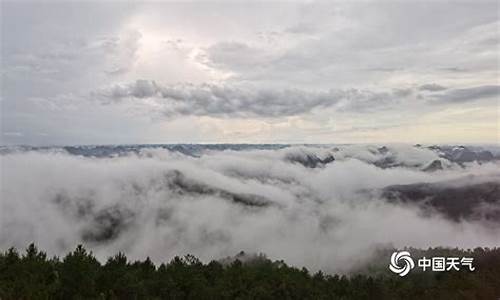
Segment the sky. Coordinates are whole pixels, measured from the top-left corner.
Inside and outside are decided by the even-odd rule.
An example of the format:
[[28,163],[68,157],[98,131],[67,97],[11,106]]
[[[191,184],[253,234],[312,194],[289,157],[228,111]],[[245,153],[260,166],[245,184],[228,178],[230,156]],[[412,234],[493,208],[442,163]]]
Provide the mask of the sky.
[[251,2],[201,1],[175,2],[1,1],[1,144],[55,145],[141,143],[500,143],[500,79],[500,9],[497,1],[367,1],[323,2],[311,1]]

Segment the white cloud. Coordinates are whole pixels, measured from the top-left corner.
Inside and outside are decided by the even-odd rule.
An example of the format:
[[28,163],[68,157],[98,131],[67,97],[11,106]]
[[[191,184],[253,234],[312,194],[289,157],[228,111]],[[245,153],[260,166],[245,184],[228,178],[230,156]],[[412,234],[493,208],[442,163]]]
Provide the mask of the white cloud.
[[[2,154],[2,172],[10,175],[3,178],[1,204],[2,211],[10,211],[0,219],[0,248],[23,247],[32,240],[51,254],[63,254],[82,241],[101,259],[122,250],[133,259],[149,256],[157,262],[167,260],[175,255],[190,253],[206,260],[233,255],[240,251],[265,253],[274,259],[282,259],[294,265],[335,272],[345,272],[358,266],[352,260],[364,263],[378,246],[456,246],[461,247],[492,246],[498,242],[498,230],[481,220],[455,222],[436,214],[424,217],[414,208],[369,198],[363,191],[382,188],[388,185],[427,182],[435,183],[467,177],[485,180],[498,180],[498,163],[472,164],[465,168],[449,166],[446,170],[433,173],[420,172],[418,167],[399,167],[382,169],[364,161],[374,161],[386,157],[374,147],[341,147],[340,153],[328,148],[294,148],[279,150],[241,151],[210,151],[198,158],[159,150],[142,150],[142,154],[111,158],[85,158],[52,151]],[[406,165],[424,165],[438,156],[429,150],[394,145],[388,149],[397,161]],[[322,157],[332,153],[338,159],[322,168],[310,169],[286,160],[290,153],[297,155],[313,154]],[[252,207],[253,200],[269,205]]]

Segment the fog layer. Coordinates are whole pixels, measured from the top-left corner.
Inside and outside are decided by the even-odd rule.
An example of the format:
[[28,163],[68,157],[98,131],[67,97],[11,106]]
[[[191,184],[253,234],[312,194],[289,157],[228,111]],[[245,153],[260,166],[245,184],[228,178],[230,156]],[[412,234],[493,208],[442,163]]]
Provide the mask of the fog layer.
[[[283,259],[290,264],[333,272],[347,272],[366,263],[378,247],[416,247],[443,246],[468,248],[500,245],[500,221],[475,214],[474,218],[448,217],[445,210],[421,209],[423,205],[399,200],[396,192],[387,200],[384,191],[387,187],[425,183],[435,186],[465,186],[484,183],[500,184],[499,160],[460,162],[452,161],[436,149],[408,146],[375,147],[371,146],[343,146],[339,147],[290,147],[278,149],[207,150],[198,155],[188,155],[166,149],[146,148],[118,156],[98,157],[74,155],[62,150],[10,151],[1,155],[0,249],[4,250],[12,246],[23,248],[30,242],[35,242],[51,254],[61,255],[81,243],[92,249],[100,260],[121,250],[132,258],[142,259],[148,256],[157,262],[168,260],[176,255],[192,254],[206,261],[234,255],[240,251],[252,253],[262,252],[274,259]],[[478,202],[482,209],[498,209],[498,196],[489,199],[488,207]],[[440,168],[425,168],[438,160]],[[447,205],[453,207],[453,200],[448,199]]]

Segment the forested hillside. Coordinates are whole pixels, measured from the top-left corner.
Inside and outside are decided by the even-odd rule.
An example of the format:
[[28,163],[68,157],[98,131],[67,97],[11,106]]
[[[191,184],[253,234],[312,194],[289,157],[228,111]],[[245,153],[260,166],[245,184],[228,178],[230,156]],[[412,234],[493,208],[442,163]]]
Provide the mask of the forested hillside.
[[500,249],[487,249],[479,248],[469,251],[439,248],[424,250],[411,249],[413,253],[430,257],[435,255],[464,256],[474,257],[475,272],[466,270],[445,272],[413,272],[402,278],[388,271],[386,261],[380,260],[365,271],[347,276],[328,275],[321,272],[311,273],[307,269],[288,266],[284,261],[272,261],[261,255],[244,262],[236,258],[219,262],[215,261],[204,264],[192,255],[176,257],[169,262],[156,266],[148,258],[143,261],[130,262],[124,254],[119,253],[102,264],[88,251],[80,246],[62,258],[51,258],[31,244],[22,255],[13,249],[0,253],[0,299],[7,299],[497,299],[500,295]]

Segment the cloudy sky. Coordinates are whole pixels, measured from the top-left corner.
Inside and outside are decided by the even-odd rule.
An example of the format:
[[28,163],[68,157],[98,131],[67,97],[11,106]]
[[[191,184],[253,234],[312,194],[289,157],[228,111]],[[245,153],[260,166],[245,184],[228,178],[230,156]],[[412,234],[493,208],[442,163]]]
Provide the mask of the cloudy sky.
[[221,143],[376,143],[393,142],[416,143],[499,143],[499,60],[499,2],[390,1],[306,2],[151,2],[1,2],[1,133],[1,144],[81,144],[206,142]]

